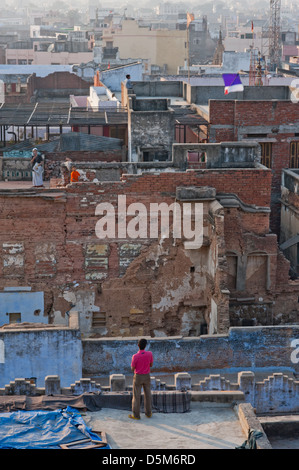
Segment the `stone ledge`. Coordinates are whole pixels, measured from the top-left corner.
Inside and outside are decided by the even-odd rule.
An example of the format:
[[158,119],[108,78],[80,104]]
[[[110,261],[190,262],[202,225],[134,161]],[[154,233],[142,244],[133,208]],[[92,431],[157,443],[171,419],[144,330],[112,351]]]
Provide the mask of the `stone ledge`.
[[241,402],[245,400],[244,392],[238,391],[191,391],[191,401],[210,402],[230,403]]
[[239,419],[242,429],[246,436],[248,436],[248,432],[253,429],[259,431],[263,433],[262,437],[256,440],[257,449],[272,449],[272,447],[259,420],[256,415],[254,409],[250,403],[241,403],[238,405],[236,405],[235,410]]

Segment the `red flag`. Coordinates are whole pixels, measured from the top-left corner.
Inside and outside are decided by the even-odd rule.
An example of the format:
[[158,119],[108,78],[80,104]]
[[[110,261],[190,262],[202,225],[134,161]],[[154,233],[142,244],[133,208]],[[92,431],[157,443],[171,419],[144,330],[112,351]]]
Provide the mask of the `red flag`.
[[110,69],[110,61],[108,64],[108,69]]

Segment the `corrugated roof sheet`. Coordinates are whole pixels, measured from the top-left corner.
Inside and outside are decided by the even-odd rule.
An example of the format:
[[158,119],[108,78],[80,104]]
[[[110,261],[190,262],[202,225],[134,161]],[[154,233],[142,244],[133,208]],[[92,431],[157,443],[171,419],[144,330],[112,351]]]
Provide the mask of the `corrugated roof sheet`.
[[103,110],[94,110],[77,107],[61,103],[54,102],[48,103],[43,102],[34,104],[3,104],[0,108],[0,125],[29,126],[44,126],[49,125],[53,126],[66,125],[100,125],[119,124],[127,124],[127,112],[126,108],[111,108],[107,111]]

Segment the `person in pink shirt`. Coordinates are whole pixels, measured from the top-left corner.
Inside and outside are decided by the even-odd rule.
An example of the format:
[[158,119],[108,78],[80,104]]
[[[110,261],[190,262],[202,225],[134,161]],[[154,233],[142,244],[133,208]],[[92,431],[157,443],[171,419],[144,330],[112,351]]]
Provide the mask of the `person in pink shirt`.
[[144,393],[144,406],[145,414],[149,419],[152,415],[151,391],[150,374],[150,368],[153,364],[153,355],[151,351],[144,351],[147,344],[147,340],[143,338],[138,341],[139,351],[132,356],[131,368],[134,373],[133,384],[132,413],[128,418],[140,420],[140,404],[141,392],[142,386]]

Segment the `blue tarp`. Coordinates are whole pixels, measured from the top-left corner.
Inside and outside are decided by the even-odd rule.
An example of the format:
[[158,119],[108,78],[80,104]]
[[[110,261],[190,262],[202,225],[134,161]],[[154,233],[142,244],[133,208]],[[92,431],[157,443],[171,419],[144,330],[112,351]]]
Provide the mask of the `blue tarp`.
[[[20,411],[9,413],[0,413],[0,449],[59,449],[60,445],[88,438],[101,442],[100,436],[94,433],[86,425],[80,414],[72,406],[65,409],[61,409],[53,411]],[[101,449],[110,449],[109,445]]]

